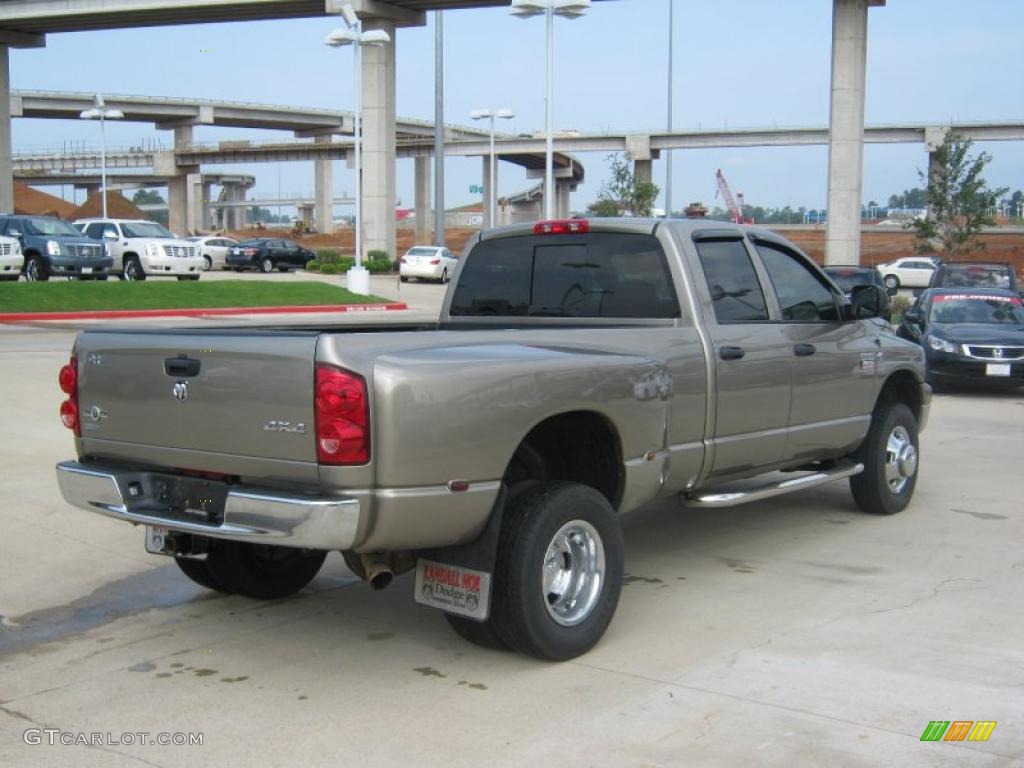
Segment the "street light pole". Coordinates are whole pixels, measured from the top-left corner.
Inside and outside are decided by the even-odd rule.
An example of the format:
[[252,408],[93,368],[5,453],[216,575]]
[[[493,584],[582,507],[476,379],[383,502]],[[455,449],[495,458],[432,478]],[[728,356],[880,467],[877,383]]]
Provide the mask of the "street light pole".
[[364,45],[382,45],[390,42],[390,36],[383,30],[362,31],[362,25],[351,4],[346,3],[340,10],[347,27],[337,29],[328,34],[324,41],[328,46],[335,47],[350,45],[354,47],[353,63],[354,71],[354,125],[353,130],[356,180],[355,187],[355,226],[354,230],[355,252],[355,266],[346,274],[347,286],[352,292],[365,295],[369,293],[369,276],[362,264],[361,209],[362,184],[361,145],[362,92],[361,50]]
[[529,18],[542,13],[546,15],[547,50],[546,79],[545,132],[546,136],[545,149],[545,182],[544,187],[545,219],[553,219],[554,189],[553,155],[554,35],[554,16],[558,15],[570,19],[580,18],[590,7],[590,0],[512,0],[510,12],[520,18]]
[[107,194],[105,148],[105,119],[121,119],[125,116],[121,110],[111,109],[106,108],[103,96],[97,93],[94,97],[94,108],[80,112],[80,119],[98,119],[100,124],[101,142],[101,183],[102,215],[105,220],[108,214],[107,207]]
[[514,113],[508,109],[493,110],[489,109],[472,110],[470,117],[475,120],[489,118],[489,182],[487,186],[488,200],[488,219],[491,227],[495,227],[496,183],[495,122],[495,118],[510,119],[514,117]]
[[[673,129],[673,49],[674,25],[673,21],[674,11],[674,0],[668,0],[668,75],[667,80],[668,84],[667,103],[667,132],[671,134]],[[668,149],[666,159],[666,171],[665,202],[666,218],[671,218],[672,212],[672,150]]]

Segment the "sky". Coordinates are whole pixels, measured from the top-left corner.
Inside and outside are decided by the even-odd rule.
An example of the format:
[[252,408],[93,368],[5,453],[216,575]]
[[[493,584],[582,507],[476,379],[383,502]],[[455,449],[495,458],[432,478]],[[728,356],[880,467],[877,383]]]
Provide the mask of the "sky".
[[[667,120],[668,7],[674,1],[674,128],[680,130],[778,126],[826,126],[829,115],[831,8],[829,0],[614,0],[596,3],[583,19],[555,19],[555,130],[652,132],[664,130]],[[136,29],[49,35],[45,49],[11,50],[11,88],[206,98],[338,109],[354,107],[350,49],[330,49],[321,42],[339,21],[322,18]],[[1024,120],[1024,83],[1019,52],[1024,29],[1024,2],[1001,0],[892,0],[869,13],[865,124],[926,123],[939,125],[958,120]],[[511,133],[540,131],[544,128],[545,40],[543,18],[517,19],[505,7],[445,13],[445,122],[471,125],[470,111],[483,107],[513,109],[517,117],[500,125]],[[678,210],[691,200],[717,206],[715,172],[719,167],[750,206],[826,206],[828,149],[823,146],[675,151],[673,163],[673,205]],[[429,14],[427,27],[398,29],[396,43],[398,116],[434,120],[434,20]],[[865,146],[863,200],[884,203],[890,195],[921,184],[919,172],[928,163],[923,144]],[[14,152],[58,148],[71,143],[99,144],[95,122],[17,119],[13,129]],[[208,171],[255,173],[253,197],[313,192],[312,162],[206,166]],[[1024,146],[1014,141],[976,144],[993,157],[985,175],[991,186],[1024,187]],[[449,158],[446,163],[446,207],[480,201],[469,189],[482,181],[479,158]],[[572,196],[571,208],[582,211],[597,196],[608,175],[608,153],[584,153],[586,180]],[[171,134],[142,123],[108,124],[109,146],[171,141]],[[514,194],[535,185],[518,166],[500,163],[498,193]],[[195,141],[283,136],[279,133],[196,127]],[[413,161],[398,161],[397,192],[403,207],[413,204]],[[335,194],[341,196],[353,188],[352,172],[334,163]],[[665,189],[665,159],[654,161],[654,182]]]

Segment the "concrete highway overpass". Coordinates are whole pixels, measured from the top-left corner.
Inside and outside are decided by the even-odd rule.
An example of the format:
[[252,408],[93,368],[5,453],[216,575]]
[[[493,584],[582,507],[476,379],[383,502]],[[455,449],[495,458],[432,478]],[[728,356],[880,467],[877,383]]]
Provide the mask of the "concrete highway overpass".
[[[0,0],[0,210],[12,207],[8,47],[44,46],[47,33],[177,24],[333,15],[339,11],[341,0],[43,0]],[[380,248],[394,253],[395,225],[392,210],[395,197],[396,124],[395,115],[395,75],[396,28],[426,24],[426,11],[506,6],[509,0],[351,0],[367,29],[388,32],[395,44],[365,49],[362,62],[365,126],[363,208],[367,249]],[[863,154],[863,130],[868,8],[885,5],[885,0],[833,0],[831,94],[830,99],[827,262],[849,263],[858,261]],[[191,125],[175,126],[176,148],[190,141]],[[174,193],[183,198],[185,183],[180,183]]]

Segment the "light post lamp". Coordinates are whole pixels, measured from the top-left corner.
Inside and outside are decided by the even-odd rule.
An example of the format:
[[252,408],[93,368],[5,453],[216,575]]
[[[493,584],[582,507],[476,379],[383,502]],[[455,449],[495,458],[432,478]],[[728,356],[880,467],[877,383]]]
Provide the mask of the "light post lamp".
[[107,218],[107,203],[105,149],[105,120],[112,119],[123,119],[124,115],[121,110],[106,108],[103,96],[97,92],[94,97],[94,108],[80,112],[80,119],[98,119],[100,124],[101,142],[101,183],[102,213],[103,219]]
[[546,76],[547,80],[546,111],[546,128],[545,189],[544,193],[545,207],[545,219],[553,219],[554,186],[553,173],[553,72],[554,57],[553,34],[553,20],[555,15],[570,19],[580,18],[591,6],[590,0],[512,0],[510,12],[520,18],[528,18],[542,14],[546,14],[547,32],[547,55]]
[[471,112],[470,117],[475,120],[489,119],[490,148],[489,163],[488,205],[490,227],[495,227],[495,222],[496,181],[495,174],[495,118],[512,119],[515,113],[508,109],[478,109]]
[[340,11],[347,26],[335,30],[328,34],[324,41],[329,47],[353,46],[354,50],[353,60],[355,104],[354,114],[355,188],[355,265],[346,275],[347,286],[354,294],[369,295],[369,274],[362,265],[361,208],[362,183],[361,178],[361,141],[362,93],[361,48],[367,45],[383,45],[390,42],[390,36],[383,30],[362,31],[362,25],[351,4],[345,4]]

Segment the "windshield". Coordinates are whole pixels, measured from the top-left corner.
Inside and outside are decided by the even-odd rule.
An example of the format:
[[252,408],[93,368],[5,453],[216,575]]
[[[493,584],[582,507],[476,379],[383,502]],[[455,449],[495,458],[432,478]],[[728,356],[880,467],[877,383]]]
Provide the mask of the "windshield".
[[827,269],[826,272],[836,285],[844,292],[850,292],[856,285],[870,285],[875,284],[872,273],[876,271],[869,269]]
[[937,283],[936,287],[951,286],[1011,288],[1011,278],[1009,268],[1002,265],[963,265],[959,266],[947,265],[943,273]]
[[931,311],[931,321],[935,323],[950,324],[961,324],[965,323],[988,324],[1024,325],[1024,308],[1020,299],[1006,296],[990,296],[980,295],[951,294],[936,296]]
[[68,223],[62,220],[43,217],[26,219],[26,228],[30,234],[48,236],[66,236],[83,237],[81,232]]
[[123,232],[126,237],[135,238],[174,238],[174,235],[167,229],[158,223],[152,222],[122,222],[121,227]]

